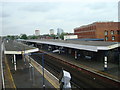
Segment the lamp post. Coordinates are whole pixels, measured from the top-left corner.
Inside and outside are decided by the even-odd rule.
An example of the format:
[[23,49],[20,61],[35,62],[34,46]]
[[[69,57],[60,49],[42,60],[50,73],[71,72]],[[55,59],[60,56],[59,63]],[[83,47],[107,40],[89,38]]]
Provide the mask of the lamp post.
[[[43,89],[45,89],[45,85],[44,72],[44,55],[48,53],[40,53],[27,54],[23,53],[26,55],[30,55],[29,56],[34,54],[35,55],[42,55],[42,70],[43,74],[42,72],[43,78],[42,76],[43,84]],[[51,52],[47,52],[50,53],[60,52],[59,51],[59,50],[54,50]],[[30,80],[32,76],[31,75],[31,71],[29,71],[30,73]],[[32,65],[30,63],[29,61],[29,65]],[[30,62],[30,57],[29,60]],[[32,73],[34,74],[34,72]],[[31,69],[31,66],[30,67]],[[30,69],[29,68],[29,70],[30,70]],[[33,76],[34,76],[35,75],[33,75]],[[34,80],[34,77],[33,78]]]
[[44,76],[44,54],[42,54],[42,66],[43,78],[43,88],[45,88]]
[[[38,55],[42,55],[42,70],[43,74],[42,72],[43,78],[42,76],[43,84],[43,89],[45,89],[45,85],[44,74],[44,54],[46,53],[35,53],[33,54],[35,55],[40,54]],[[34,68],[30,63],[30,57],[29,60],[29,66],[30,64],[29,68],[30,76],[30,81],[32,76],[33,82],[34,85],[34,70],[30,68],[32,67],[33,68]],[[32,54],[28,54],[29,56],[32,55],[34,55]],[[26,53],[25,55],[27,55]],[[31,70],[32,70],[32,71],[31,72]],[[32,73],[33,73],[33,74],[32,75]]]

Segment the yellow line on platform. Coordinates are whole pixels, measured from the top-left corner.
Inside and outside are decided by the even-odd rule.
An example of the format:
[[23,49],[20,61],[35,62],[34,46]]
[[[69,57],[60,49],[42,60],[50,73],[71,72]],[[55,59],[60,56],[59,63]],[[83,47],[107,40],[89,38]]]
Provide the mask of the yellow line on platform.
[[[46,69],[44,69],[44,76],[56,89],[59,89],[59,81],[56,80],[54,77],[52,77],[52,75],[51,75],[46,71]],[[26,57],[27,60],[31,59],[30,62],[35,68],[40,73],[43,74],[43,72],[42,72],[42,66],[39,64],[34,60],[31,57],[28,56],[28,57]],[[28,58],[29,57],[29,58]],[[29,62],[29,61],[28,62]]]
[[7,60],[6,55],[5,58],[5,63],[10,77],[11,82],[12,80],[12,86],[13,84],[12,88],[16,89],[16,87],[11,73]]

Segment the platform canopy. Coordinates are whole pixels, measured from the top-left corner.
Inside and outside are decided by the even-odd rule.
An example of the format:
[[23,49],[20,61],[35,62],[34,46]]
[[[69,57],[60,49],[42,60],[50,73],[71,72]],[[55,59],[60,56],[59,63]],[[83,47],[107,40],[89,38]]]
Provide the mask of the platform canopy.
[[5,40],[4,43],[4,54],[25,54],[39,51],[39,49],[34,47],[31,47],[16,41],[10,40]]
[[60,46],[65,47],[77,49],[91,51],[97,52],[99,50],[108,50],[113,49],[119,47],[120,47],[120,43],[116,42],[112,42],[98,41],[83,41],[69,40],[66,41],[62,40],[48,40],[42,39],[44,40],[20,40],[22,41],[29,42],[38,43],[52,45]]

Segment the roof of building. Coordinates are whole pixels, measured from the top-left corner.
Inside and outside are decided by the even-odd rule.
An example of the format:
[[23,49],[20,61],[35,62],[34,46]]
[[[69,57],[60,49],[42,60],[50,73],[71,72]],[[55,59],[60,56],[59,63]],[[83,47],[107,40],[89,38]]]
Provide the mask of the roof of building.
[[21,54],[26,53],[35,52],[39,50],[40,49],[32,47],[22,44],[22,43],[11,40],[5,40],[4,42],[5,50],[5,54]]
[[80,39],[66,39],[68,40],[72,40],[85,41],[104,41],[104,39],[92,38],[84,38]]
[[45,44],[54,45],[58,46],[67,47],[71,48],[85,50],[98,52],[96,51],[100,50],[108,50],[113,49],[119,47],[120,47],[120,43],[116,42],[112,42],[98,41],[85,41],[71,40],[63,41],[65,40],[48,40],[45,39],[41,40],[23,40],[21,41],[31,42]]
[[116,24],[116,25],[120,24],[120,22],[106,21],[108,22],[94,22],[90,24],[84,25],[74,28],[74,30],[81,29],[79,28],[84,28],[98,24],[108,24],[109,25],[114,24],[112,25]]

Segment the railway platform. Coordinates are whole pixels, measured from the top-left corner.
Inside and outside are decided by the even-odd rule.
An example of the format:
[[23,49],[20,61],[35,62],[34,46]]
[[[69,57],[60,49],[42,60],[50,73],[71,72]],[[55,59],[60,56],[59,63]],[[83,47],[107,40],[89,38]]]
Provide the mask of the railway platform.
[[[35,68],[34,69],[33,67],[34,71],[31,70],[31,72],[27,61],[26,64],[22,59],[18,59],[17,62],[18,63],[20,64],[17,65],[17,69],[15,72],[14,67],[14,66],[12,62],[11,61],[11,55],[7,55],[6,57],[7,57],[6,59],[7,63],[6,63],[10,71],[12,80],[13,80],[14,87],[19,89],[24,88],[41,88],[42,90],[43,86],[43,82],[45,83],[45,88],[48,89],[52,89],[50,88],[54,89],[54,85],[53,87],[52,84],[48,81],[45,79],[44,78],[44,82],[43,80],[43,75],[38,72]],[[9,73],[8,77],[10,75]]]
[[[68,62],[77,66],[81,68],[83,68],[89,71],[102,75],[108,78],[110,78],[116,81],[120,82],[120,74],[119,69],[120,71],[120,66],[117,64],[109,63],[108,61],[108,66],[107,70],[104,70],[104,62],[98,61],[86,60],[82,58],[80,58],[76,60],[75,59],[75,58],[67,54],[61,53],[62,54],[56,53],[48,53],[48,54],[64,61]],[[43,52],[48,52],[45,50],[40,50]]]
[[[5,88],[15,88],[19,89],[28,88],[35,88],[44,89],[42,88],[51,89],[55,89],[55,87],[46,79],[45,79],[41,73],[28,62],[25,59],[25,54],[31,53],[39,51],[39,49],[34,47],[25,45],[21,43],[11,40],[5,40],[4,43],[4,56],[5,60],[4,60],[5,62],[3,63],[4,67],[5,81]],[[44,78],[44,80],[42,79]]]

